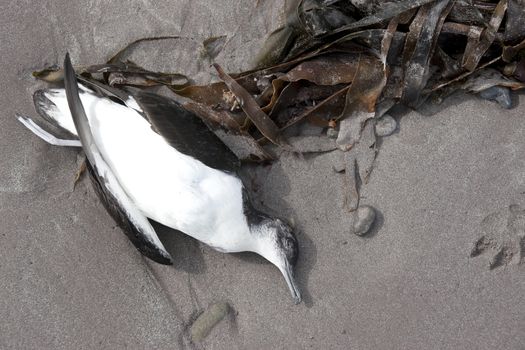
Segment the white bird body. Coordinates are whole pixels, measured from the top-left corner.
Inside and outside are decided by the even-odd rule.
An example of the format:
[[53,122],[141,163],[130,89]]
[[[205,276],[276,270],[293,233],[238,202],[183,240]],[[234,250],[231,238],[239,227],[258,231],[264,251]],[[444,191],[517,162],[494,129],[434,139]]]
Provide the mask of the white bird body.
[[[167,226],[181,231],[223,252],[258,251],[254,241],[245,238],[250,231],[243,211],[242,182],[237,176],[206,166],[198,160],[181,153],[167,143],[162,136],[153,131],[148,121],[134,109],[97,96],[88,90],[83,90],[80,95],[94,138],[103,157],[128,195],[145,216]],[[64,89],[56,89],[45,93],[46,97],[56,105],[58,111],[51,113],[62,127],[77,136],[77,132],[70,113]]]
[[[122,93],[92,82],[89,88],[79,85],[71,64],[66,57],[65,64],[65,89],[39,90],[34,95],[35,106],[41,116],[60,131],[71,135],[72,140],[62,139],[45,130],[30,118],[19,116],[19,120],[35,134],[50,143],[63,146],[82,146],[87,158],[87,166],[97,193],[107,209],[135,245],[143,254],[160,263],[171,264],[172,260],[148,219],[185,233],[221,252],[251,251],[261,255],[278,267],[284,276],[296,303],[302,299],[294,280],[293,271],[297,257],[297,242],[290,227],[280,220],[263,214],[254,209],[249,202],[241,180],[237,174],[238,160],[198,118],[171,100],[146,92],[137,92],[122,99]],[[117,97],[122,103],[111,100],[108,96]]]

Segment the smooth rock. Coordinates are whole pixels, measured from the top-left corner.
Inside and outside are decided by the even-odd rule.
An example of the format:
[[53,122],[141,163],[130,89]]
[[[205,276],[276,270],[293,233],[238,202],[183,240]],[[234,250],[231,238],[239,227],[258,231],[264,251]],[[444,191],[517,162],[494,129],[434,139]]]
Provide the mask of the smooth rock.
[[512,104],[510,92],[510,88],[498,86],[494,86],[487,89],[483,90],[478,95],[483,99],[495,101],[503,108],[508,109],[512,108]]
[[366,234],[370,229],[374,221],[376,216],[375,210],[372,206],[364,205],[359,207],[356,211],[354,215],[354,224],[353,222],[354,233],[361,236]]
[[230,309],[228,303],[224,302],[218,302],[220,303],[213,304],[198,317],[192,325],[190,330],[191,336],[193,341],[202,341],[210,332],[215,326],[218,323],[227,315]]
[[375,132],[377,136],[381,136],[382,137],[391,135],[397,128],[397,122],[394,118],[387,114],[386,114],[378,120],[375,126]]
[[338,130],[337,130],[334,128],[328,128],[326,133],[328,138],[333,139],[337,139],[338,135]]

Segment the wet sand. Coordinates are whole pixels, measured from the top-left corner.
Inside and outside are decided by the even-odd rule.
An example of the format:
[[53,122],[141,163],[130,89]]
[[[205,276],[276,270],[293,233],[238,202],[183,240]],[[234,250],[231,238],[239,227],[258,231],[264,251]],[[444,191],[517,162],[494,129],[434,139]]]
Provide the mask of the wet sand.
[[[18,1],[6,5],[0,16],[2,50],[0,136],[0,276],[0,348],[70,349],[75,348],[119,349],[123,348],[306,349],[521,349],[525,347],[525,269],[517,254],[490,270],[490,259],[497,259],[497,250],[486,246],[477,257],[470,257],[473,244],[483,237],[506,243],[510,252],[518,250],[525,216],[525,94],[517,96],[515,109],[504,110],[494,103],[459,94],[421,113],[413,112],[398,114],[399,131],[383,139],[369,183],[363,186],[361,203],[374,206],[380,213],[373,233],[362,238],[351,233],[351,217],[343,208],[343,178],[332,170],[333,158],[329,153],[298,158],[286,155],[272,165],[249,170],[257,189],[257,204],[296,222],[300,247],[298,277],[305,301],[296,307],[278,270],[257,255],[219,253],[180,233],[159,232],[176,263],[172,267],[160,266],[142,257],[108,216],[86,178],[73,191],[73,179],[79,163],[77,150],[53,147],[38,139],[15,120],[15,112],[34,116],[31,94],[39,85],[30,75],[32,70],[61,63],[67,50],[78,65],[102,62],[130,41],[146,36],[181,35],[174,47],[163,46],[152,54],[160,59],[151,64],[185,73],[204,83],[212,69],[196,58],[201,41],[211,36],[228,35],[228,43],[216,60],[230,72],[249,68],[253,57],[269,32],[278,24],[280,1],[136,1],[125,3],[94,1],[77,4],[61,0],[48,5]],[[210,303],[227,300],[233,309],[231,316],[218,324],[201,344],[190,343],[190,324]]]

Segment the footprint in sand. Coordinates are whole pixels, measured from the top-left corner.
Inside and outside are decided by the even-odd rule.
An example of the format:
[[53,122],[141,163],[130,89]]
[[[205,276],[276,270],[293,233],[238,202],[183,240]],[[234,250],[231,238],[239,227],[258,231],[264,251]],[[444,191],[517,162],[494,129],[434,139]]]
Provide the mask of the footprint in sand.
[[481,223],[482,236],[475,242],[470,253],[470,257],[475,257],[487,253],[490,258],[489,267],[491,270],[498,267],[510,264],[520,264],[525,257],[525,210],[518,205],[511,205],[506,208],[488,215]]

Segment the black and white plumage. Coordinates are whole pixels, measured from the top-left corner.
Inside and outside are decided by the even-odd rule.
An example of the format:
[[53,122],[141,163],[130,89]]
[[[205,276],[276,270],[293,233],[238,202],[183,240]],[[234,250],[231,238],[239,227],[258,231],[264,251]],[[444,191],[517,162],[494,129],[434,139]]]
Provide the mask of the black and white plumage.
[[206,126],[200,119],[173,101],[158,95],[142,91],[134,91],[127,97],[121,90],[117,97],[104,87],[95,86],[84,80],[80,86],[67,55],[65,64],[65,89],[39,90],[34,94],[35,106],[42,117],[62,131],[61,135],[47,131],[28,117],[18,117],[20,121],[34,133],[50,143],[65,146],[82,146],[87,158],[88,170],[97,193],[109,212],[143,254],[160,263],[170,264],[173,260],[158,238],[148,219],[150,219],[185,233],[222,252],[250,251],[260,254],[279,268],[285,278],[295,302],[300,302],[301,295],[294,279],[294,268],[298,253],[297,242],[290,227],[282,221],[259,212],[252,207],[238,173],[239,160]]

